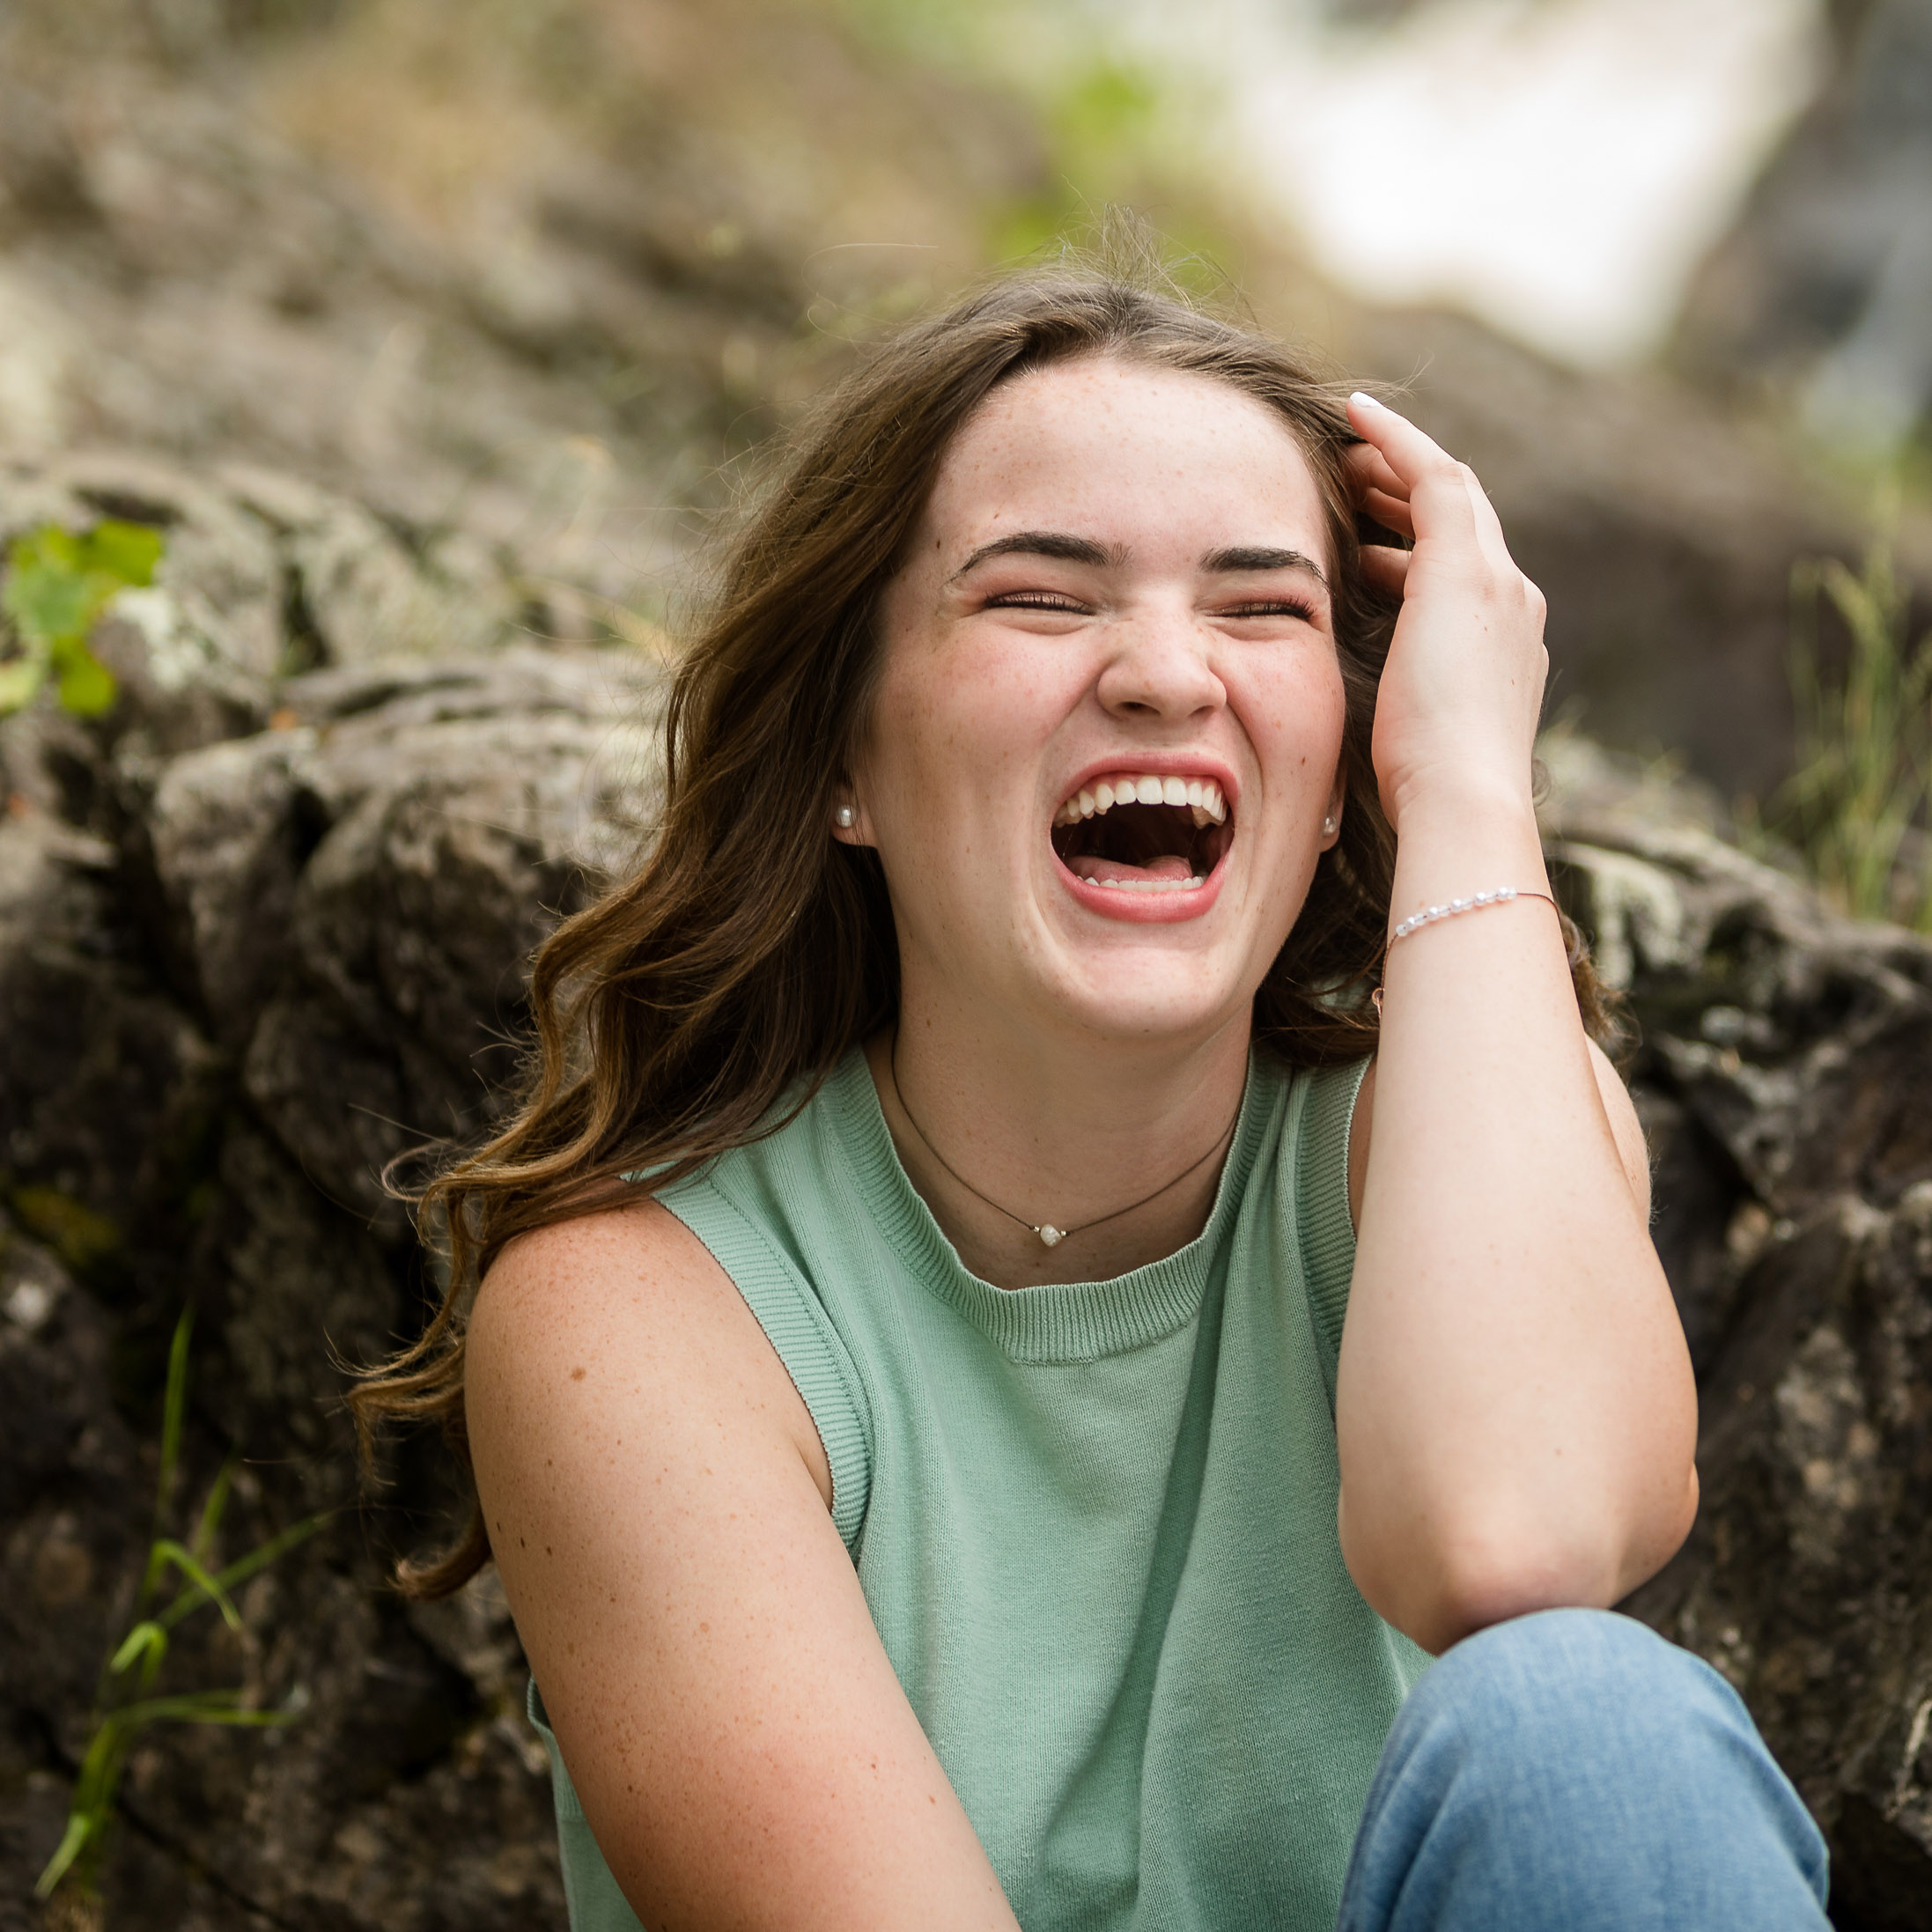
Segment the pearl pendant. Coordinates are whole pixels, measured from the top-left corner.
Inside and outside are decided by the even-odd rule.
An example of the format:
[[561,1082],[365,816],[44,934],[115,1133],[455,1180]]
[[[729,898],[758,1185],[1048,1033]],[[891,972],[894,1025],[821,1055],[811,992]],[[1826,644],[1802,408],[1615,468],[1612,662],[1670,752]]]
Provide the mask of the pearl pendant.
[[1044,1245],[1049,1248],[1055,1246],[1065,1237],[1065,1232],[1050,1223],[1041,1225],[1035,1230]]

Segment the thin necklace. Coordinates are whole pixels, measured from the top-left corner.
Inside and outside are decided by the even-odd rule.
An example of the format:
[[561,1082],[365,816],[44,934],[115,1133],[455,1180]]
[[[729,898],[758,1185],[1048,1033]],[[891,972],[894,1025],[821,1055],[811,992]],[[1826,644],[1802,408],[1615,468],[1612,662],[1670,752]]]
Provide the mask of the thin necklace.
[[1033,1224],[978,1190],[948,1162],[910,1112],[896,1076],[896,1029],[889,1055],[889,1071],[899,1108],[924,1146],[948,1175],[975,1197],[1038,1237],[1050,1250],[1065,1239],[1123,1217],[1154,1201],[1193,1175],[1221,1149],[1232,1135],[1241,1112],[1240,1102],[1228,1125],[1207,1152],[1161,1187],[1133,1203],[1077,1227],[1063,1228],[1050,1222]]

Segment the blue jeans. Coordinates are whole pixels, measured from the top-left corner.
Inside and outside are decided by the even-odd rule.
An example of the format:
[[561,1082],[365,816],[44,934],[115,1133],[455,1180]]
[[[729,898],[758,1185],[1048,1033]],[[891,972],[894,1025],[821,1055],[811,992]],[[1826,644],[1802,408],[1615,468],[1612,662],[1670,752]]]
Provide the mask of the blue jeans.
[[1560,1609],[1492,1626],[1451,1648],[1427,1671],[1400,1713],[1383,1754],[1355,1843],[1337,1932],[1823,1932],[1826,1848],[1806,1809],[1766,1750],[1735,1692],[1710,1668],[1632,1619],[1609,1612]]

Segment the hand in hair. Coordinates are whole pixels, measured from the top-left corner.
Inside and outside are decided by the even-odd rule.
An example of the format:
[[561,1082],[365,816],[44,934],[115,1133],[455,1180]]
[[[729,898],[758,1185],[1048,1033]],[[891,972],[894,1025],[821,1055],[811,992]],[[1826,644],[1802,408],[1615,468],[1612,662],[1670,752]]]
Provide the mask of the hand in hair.
[[1496,512],[1473,473],[1398,414],[1363,396],[1351,402],[1351,423],[1366,440],[1351,455],[1365,512],[1387,528],[1414,541],[1413,551],[1369,546],[1361,554],[1365,578],[1404,599],[1378,695],[1372,749],[1382,801],[1399,836],[1404,808],[1420,793],[1528,805],[1533,749],[1549,660],[1543,641],[1545,600],[1511,559]]

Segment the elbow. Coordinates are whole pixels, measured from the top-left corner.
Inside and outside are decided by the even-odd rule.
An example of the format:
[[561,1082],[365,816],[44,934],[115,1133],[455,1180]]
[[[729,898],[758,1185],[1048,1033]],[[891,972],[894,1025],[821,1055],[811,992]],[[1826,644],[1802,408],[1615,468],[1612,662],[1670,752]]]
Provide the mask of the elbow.
[[1700,1479],[1693,1462],[1686,1465],[1680,1478],[1648,1514],[1641,1525],[1641,1535],[1631,1542],[1618,1593],[1619,1598],[1636,1589],[1668,1564],[1685,1542],[1695,1523],[1700,1493]]
[[1344,1556],[1359,1590],[1379,1616],[1425,1650],[1435,1655],[1482,1628],[1544,1609],[1567,1606],[1606,1607],[1615,1597],[1613,1567],[1591,1550],[1560,1546],[1555,1540],[1505,1524],[1460,1523],[1406,1538],[1396,1548],[1372,1537],[1344,1539]]
[[1694,1470],[1683,1494],[1639,1524],[1551,1521],[1530,1510],[1503,1508],[1450,1515],[1394,1529],[1374,1521],[1353,1525],[1345,1502],[1338,1519],[1344,1559],[1361,1593],[1379,1616],[1432,1655],[1489,1626],[1550,1608],[1609,1608],[1664,1564],[1687,1535],[1696,1508]]

